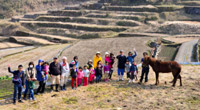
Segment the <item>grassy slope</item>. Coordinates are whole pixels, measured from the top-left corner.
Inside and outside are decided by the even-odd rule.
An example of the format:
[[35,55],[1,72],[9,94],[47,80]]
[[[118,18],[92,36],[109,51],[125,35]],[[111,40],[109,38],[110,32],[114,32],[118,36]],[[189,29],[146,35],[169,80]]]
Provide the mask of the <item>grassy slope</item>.
[[165,109],[171,110],[178,109],[184,110],[193,109],[198,109],[200,106],[200,93],[199,80],[200,76],[198,72],[200,68],[199,66],[183,66],[182,74],[183,80],[183,87],[179,87],[179,79],[177,82],[177,87],[173,88],[169,83],[165,84],[164,81],[168,82],[172,80],[172,76],[170,72],[170,74],[160,74],[160,86],[154,86],[155,78],[154,74],[151,69],[149,76],[150,76],[148,83],[144,85],[132,84],[128,84],[127,81],[119,82],[116,81],[117,77],[115,72],[114,75],[114,80],[108,83],[102,83],[98,84],[90,85],[86,87],[79,87],[78,90],[74,91],[69,88],[66,92],[52,93],[46,93],[42,95],[36,96],[37,101],[33,102],[26,101],[25,104],[18,104],[15,106],[11,104],[0,106],[0,109],[10,109],[10,110],[14,109],[19,110],[17,109],[23,110],[28,109],[34,110],[41,109],[54,110],[59,109],[63,110],[70,109],[92,110],[93,109],[115,109],[119,108],[131,110],[138,109],[153,109],[155,110],[160,109],[164,110]]

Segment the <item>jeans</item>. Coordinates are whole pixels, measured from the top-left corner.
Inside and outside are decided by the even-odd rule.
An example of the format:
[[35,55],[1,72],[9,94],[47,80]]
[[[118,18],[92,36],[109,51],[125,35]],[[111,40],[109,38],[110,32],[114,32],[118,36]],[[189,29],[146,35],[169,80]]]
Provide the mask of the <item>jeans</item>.
[[124,73],[124,69],[122,69],[118,68],[118,76],[122,75],[123,77]]
[[142,67],[142,72],[140,82],[144,81],[143,80],[144,74],[145,76],[145,82],[148,82],[148,79],[149,67]]
[[27,79],[25,82],[26,89],[25,87],[24,95],[25,97],[28,92],[29,89],[28,86],[29,88],[28,81]]
[[34,96],[34,92],[33,88],[29,88],[29,101],[32,97],[33,100],[35,100]]
[[100,82],[101,80],[101,75],[97,75],[99,76],[96,76],[96,83]]
[[18,91],[18,100],[22,99],[21,98],[22,90],[23,88],[21,84],[14,84],[14,92],[13,101],[16,102],[17,93]]

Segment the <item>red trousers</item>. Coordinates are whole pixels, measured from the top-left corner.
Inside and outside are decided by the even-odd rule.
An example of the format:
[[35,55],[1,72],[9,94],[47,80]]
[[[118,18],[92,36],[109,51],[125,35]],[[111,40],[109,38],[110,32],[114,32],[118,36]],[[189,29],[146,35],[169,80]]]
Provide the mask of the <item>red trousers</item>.
[[87,86],[88,84],[88,77],[84,77],[84,79],[83,86]]
[[77,87],[77,78],[72,78],[72,80],[71,85],[73,89],[74,87],[74,82],[75,84],[76,89]]

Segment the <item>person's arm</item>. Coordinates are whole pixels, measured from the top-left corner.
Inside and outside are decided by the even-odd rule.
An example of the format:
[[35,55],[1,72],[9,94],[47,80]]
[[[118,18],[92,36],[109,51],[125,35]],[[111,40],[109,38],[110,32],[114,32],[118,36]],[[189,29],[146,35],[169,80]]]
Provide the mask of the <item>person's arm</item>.
[[26,69],[25,74],[27,75],[28,81],[30,77],[30,75],[28,69]]
[[49,74],[52,75],[52,62],[49,67]]
[[137,56],[137,52],[135,51],[134,50],[134,55],[131,57],[135,58]]
[[58,63],[60,68],[59,67],[60,71],[60,75],[62,75],[62,67],[60,63]]
[[119,55],[115,58],[119,59]]
[[10,66],[8,66],[8,72],[14,74],[15,71],[12,71]]
[[22,85],[24,88],[25,80],[25,76],[23,71],[22,75],[22,79],[21,77],[22,81]]

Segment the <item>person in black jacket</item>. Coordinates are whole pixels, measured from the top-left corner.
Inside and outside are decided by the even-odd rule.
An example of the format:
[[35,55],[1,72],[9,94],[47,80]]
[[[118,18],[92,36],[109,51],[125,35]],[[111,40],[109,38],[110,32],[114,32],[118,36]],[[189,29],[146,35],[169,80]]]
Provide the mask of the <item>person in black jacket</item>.
[[18,66],[18,70],[12,71],[11,72],[10,64],[8,67],[8,71],[13,74],[13,78],[12,82],[14,83],[14,89],[13,102],[14,106],[16,103],[16,99],[17,93],[18,91],[18,102],[23,103],[21,99],[21,96],[23,87],[25,87],[24,82],[25,84],[25,77],[23,69],[23,66],[21,65]]
[[102,71],[101,64],[98,64],[96,69],[95,69],[96,83],[99,83],[101,80],[102,75]]
[[[71,84],[73,90],[76,90],[77,86],[77,77],[78,73],[76,69],[76,64],[72,64],[72,69],[71,67],[70,74],[72,79]],[[75,82],[75,86],[74,88],[74,84]]]
[[126,57],[127,56],[123,55],[123,50],[120,50],[120,56],[119,54],[116,58],[118,59],[118,71],[119,81],[124,79],[123,78],[123,77],[125,69]]
[[59,88],[61,74],[62,72],[61,73],[62,69],[60,63],[58,63],[57,58],[58,57],[54,57],[54,62],[51,63],[49,69],[49,73],[51,77],[51,89],[53,92],[53,88],[56,81],[56,92],[58,92],[58,86]]

